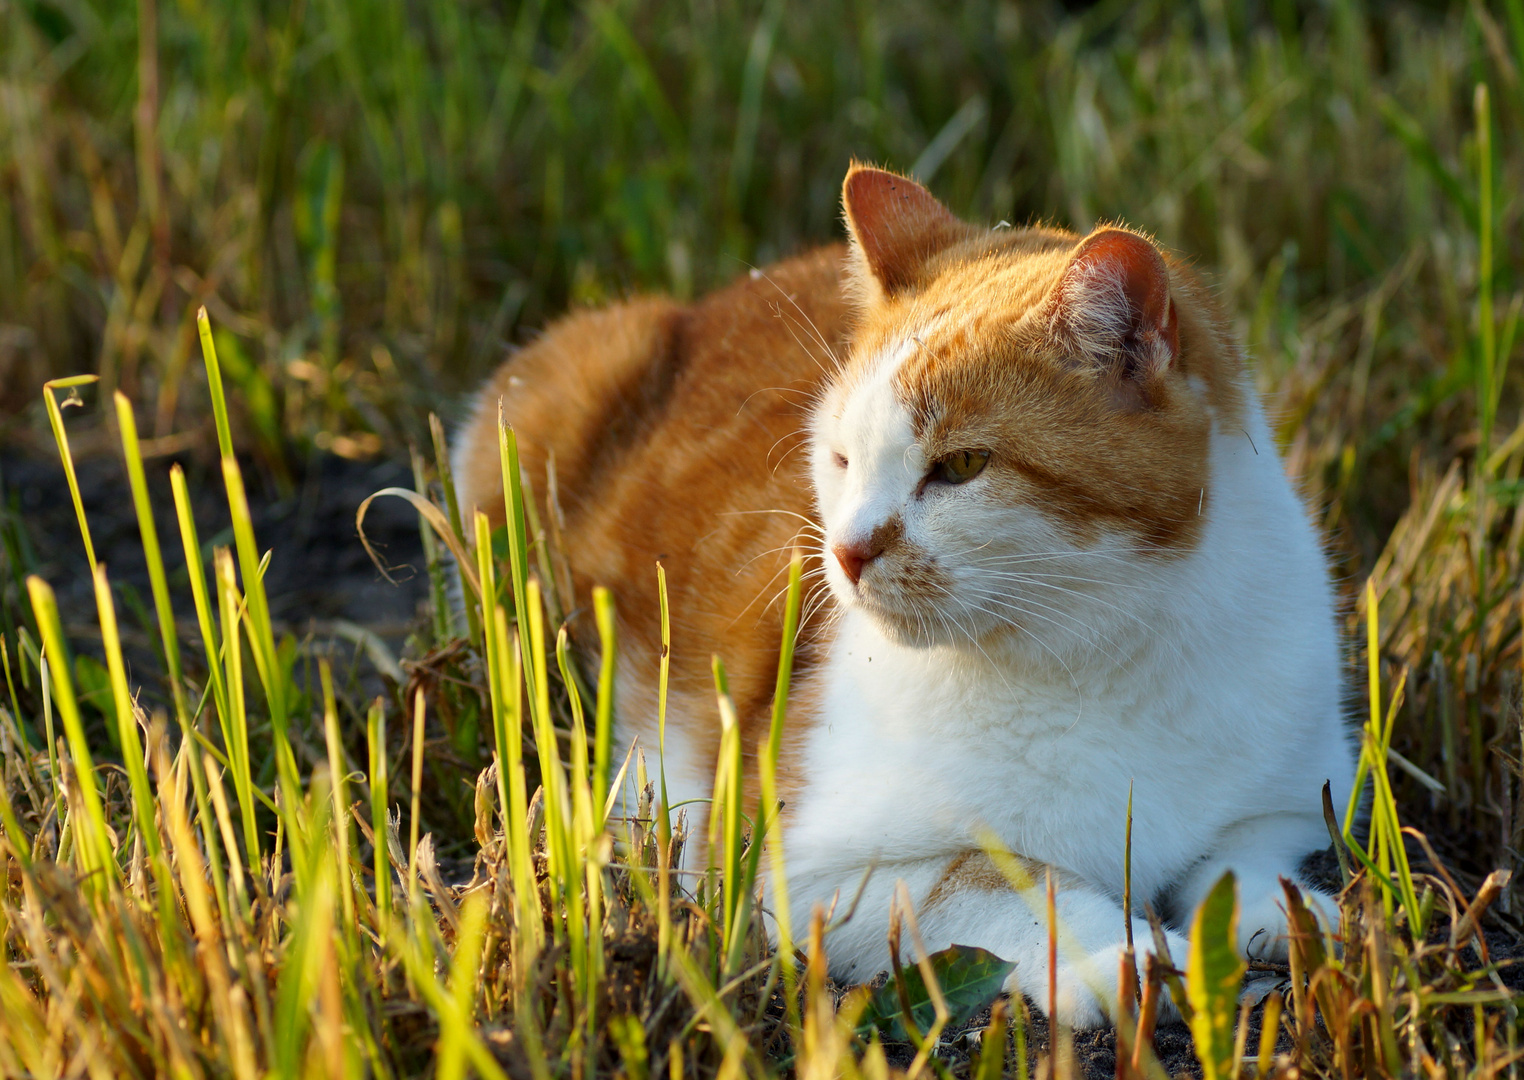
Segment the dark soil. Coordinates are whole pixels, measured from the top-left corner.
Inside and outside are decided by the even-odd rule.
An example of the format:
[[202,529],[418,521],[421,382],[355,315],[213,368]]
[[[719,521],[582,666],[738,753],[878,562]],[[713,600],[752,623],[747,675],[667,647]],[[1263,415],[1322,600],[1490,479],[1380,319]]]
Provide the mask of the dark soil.
[[[411,470],[393,461],[356,462],[328,454],[315,454],[302,464],[284,491],[254,462],[242,462],[257,544],[273,552],[265,581],[276,631],[343,640],[332,624],[344,621],[378,634],[395,654],[420,620],[428,589],[417,516],[401,499],[377,499],[366,517],[366,533],[390,566],[396,585],[387,582],[364,550],[355,526],[356,507],[368,496],[386,486],[412,487]],[[62,466],[57,458],[0,450],[0,512],[19,522],[25,543],[22,570],[40,575],[56,590],[63,623],[75,647],[89,653],[98,647],[97,610],[85,550]],[[156,647],[157,625],[144,625],[133,611],[134,600],[152,612],[150,584],[124,465],[115,457],[96,455],[75,462],[79,486],[98,561],[106,565],[115,591],[128,657]],[[146,472],[158,532],[183,643],[197,639],[194,610],[169,481],[169,468],[177,461],[185,471],[207,572],[212,574],[212,548],[234,544],[220,469],[212,462],[189,456],[148,460]],[[342,648],[353,654],[354,644],[344,640]]]

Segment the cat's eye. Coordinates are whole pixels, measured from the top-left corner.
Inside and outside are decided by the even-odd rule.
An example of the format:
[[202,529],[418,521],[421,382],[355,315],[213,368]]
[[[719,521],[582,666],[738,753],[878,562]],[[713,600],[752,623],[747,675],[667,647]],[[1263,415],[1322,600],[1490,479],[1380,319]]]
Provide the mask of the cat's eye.
[[839,452],[833,452],[833,461],[836,467],[843,470],[847,469],[848,465],[848,461],[846,457]]
[[982,450],[960,450],[944,456],[935,463],[929,475],[930,479],[953,485],[963,484],[973,479],[983,470],[990,457],[990,452]]

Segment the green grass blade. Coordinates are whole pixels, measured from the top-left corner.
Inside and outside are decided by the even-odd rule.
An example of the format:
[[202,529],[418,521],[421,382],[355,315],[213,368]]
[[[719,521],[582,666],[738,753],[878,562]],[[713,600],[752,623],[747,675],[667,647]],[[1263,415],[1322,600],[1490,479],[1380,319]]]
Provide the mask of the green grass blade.
[[[133,408],[125,395],[117,392],[114,398],[122,444],[144,557],[149,571],[151,588],[176,718],[184,740],[193,741],[192,722],[186,697],[179,644],[179,634],[173,612],[159,539],[149,497]],[[197,817],[207,849],[207,858],[219,907],[225,914],[228,909],[223,861],[208,799],[206,780],[202,771],[200,754],[192,754],[189,760]],[[200,581],[203,600],[205,589],[203,576]]]
[[[281,795],[276,800],[281,812],[281,821],[291,846],[294,868],[309,865],[303,855],[307,837],[298,805],[302,786],[288,732],[290,691],[276,644],[263,577],[263,560],[259,557],[252,529],[252,520],[240,470],[233,458],[224,458],[222,465],[232,519],[243,594],[244,611],[241,620],[270,715],[272,747]],[[225,647],[230,651],[235,648],[236,636],[231,639],[224,633]]]
[[426,702],[423,688],[419,687],[415,693],[412,739],[411,796],[410,802],[407,880],[409,914],[414,920],[422,907],[418,861],[418,851],[421,820],[421,796],[425,739]]
[[1474,97],[1478,154],[1478,211],[1477,230],[1478,252],[1478,298],[1479,362],[1477,376],[1477,400],[1478,422],[1481,439],[1477,457],[1484,467],[1491,450],[1496,394],[1493,384],[1497,358],[1496,326],[1494,308],[1494,240],[1492,128],[1490,98],[1487,84],[1477,84]]
[[658,678],[658,760],[660,805],[657,824],[664,849],[670,847],[672,832],[670,806],[665,769],[665,738],[671,655],[670,612],[664,567],[659,561],[656,566],[661,628],[661,648]]
[[572,809],[572,825],[579,848],[590,840],[593,830],[594,812],[589,783],[589,755],[583,703],[572,677],[568,629],[563,625],[557,633],[555,653],[558,667],[565,687],[572,716],[568,788]]
[[[241,622],[247,629],[247,637],[268,705],[273,735],[273,749],[281,791],[282,824],[292,846],[293,866],[304,867],[308,864],[302,853],[306,840],[302,819],[295,802],[302,788],[287,730],[289,690],[277,650],[263,578],[263,565],[253,533],[252,519],[240,469],[234,456],[219,364],[209,322],[204,307],[198,311],[198,327],[212,400],[222,462],[222,470],[232,523],[246,609]],[[236,636],[230,639],[225,628],[224,635],[228,650],[236,649]]]
[[763,827],[770,862],[771,904],[777,936],[777,953],[785,985],[785,1001],[793,1030],[799,1030],[797,978],[785,859],[777,789],[777,772],[786,720],[788,696],[798,632],[802,595],[802,553],[796,548],[790,561],[783,631],[768,739],[759,753],[761,797],[758,820]]
[[[31,844],[20,824],[6,784],[0,782],[0,823],[3,827],[11,849],[22,866],[23,870],[30,870],[32,862],[31,857]],[[0,915],[0,932],[3,932],[4,920]],[[0,758],[1,766],[4,758]]]
[[3,667],[5,680],[11,706],[11,712],[15,722],[16,732],[24,754],[29,758],[32,751],[27,732],[27,726],[23,719],[12,671],[8,644],[4,634],[0,634],[0,667]]
[[173,888],[169,869],[164,857],[162,840],[155,821],[156,801],[148,779],[144,751],[127,682],[115,609],[104,564],[97,566],[94,578],[98,615],[116,717],[118,738],[128,779],[134,821],[145,848],[150,868],[158,887],[162,939],[168,946],[174,942],[174,928],[179,921],[173,905]]
[[51,677],[51,694],[64,725],[81,805],[71,809],[70,816],[75,825],[75,843],[85,870],[90,875],[83,887],[92,897],[103,898],[110,886],[120,883],[120,872],[109,837],[104,810],[94,775],[94,764],[72,686],[54,591],[41,578],[30,576],[27,583],[34,614],[43,642],[43,650]]
[[[67,481],[91,572],[95,571],[97,562],[88,523],[83,506],[71,450],[63,424],[60,405],[53,392],[59,389],[72,389],[97,382],[98,375],[81,375],[45,382],[43,396],[49,421],[65,471]],[[66,402],[78,403],[78,398],[71,396]]]
[[335,964],[334,928],[338,888],[328,850],[330,821],[326,786],[318,780],[307,804],[311,842],[303,853],[313,861],[307,866],[293,869],[298,883],[291,925],[292,931],[277,979],[274,1026],[277,1041],[271,1052],[276,1077],[295,1079],[303,1075],[308,1042],[325,970]]
[[[440,1021],[441,1034],[440,1051],[442,1058],[446,1047],[450,1048],[450,1056],[464,1058],[485,1080],[508,1080],[508,1076],[477,1035],[469,1012],[462,1004],[469,991],[474,992],[476,979],[471,977],[479,967],[482,938],[476,922],[483,917],[475,913],[484,905],[473,899],[462,916],[462,940],[457,947],[457,964],[452,966],[451,990],[439,986],[432,961],[417,936],[412,936],[395,947],[411,981]],[[549,1080],[541,1067],[531,1069],[537,1080]],[[537,1055],[530,1054],[532,1067]]]
[[659,848],[658,887],[658,974],[664,981],[670,974],[669,955],[673,930],[671,914],[672,860],[672,822],[665,767],[665,738],[671,654],[670,615],[664,568],[660,562],[656,565],[661,633],[661,646],[658,677],[658,762],[659,796],[656,819]]
[[483,655],[486,660],[495,749],[499,765],[498,785],[500,806],[506,836],[511,838],[516,822],[510,811],[508,767],[510,734],[508,730],[509,696],[519,694],[519,684],[506,682],[508,664],[504,663],[501,636],[506,633],[506,622],[498,602],[495,558],[492,551],[490,527],[486,514],[477,511],[474,520],[478,579],[481,583],[481,613],[479,623],[482,629]]
[[382,699],[378,698],[367,713],[367,741],[369,752],[369,778],[374,855],[375,904],[379,914],[377,929],[384,947],[387,930],[392,914],[391,890],[392,878],[387,841],[389,790],[388,759],[386,745],[385,709]]
[[[448,524],[460,548],[464,549],[466,537],[455,487],[447,442],[442,423],[435,414],[430,413],[429,422],[435,457],[435,466],[442,488]],[[467,620],[469,640],[475,645],[483,642],[482,629],[475,610],[468,600],[464,605]]]
[[223,636],[223,654],[221,659],[210,657],[209,664],[225,664],[225,688],[227,705],[222,732],[235,791],[239,801],[248,869],[257,881],[261,873],[262,848],[256,823],[256,811],[243,674],[243,640],[240,629],[242,602],[237,586],[232,555],[226,548],[217,548],[214,555],[217,576]]
[[126,396],[117,391],[114,399],[131,492],[139,527],[139,534],[149,573],[151,588],[176,712],[183,725],[188,714],[181,669],[178,632],[173,613],[158,535],[150,503],[132,406]]
[[202,306],[196,313],[197,325],[212,405],[220,456],[225,459],[232,459],[234,452],[221,372],[206,307]]
[[177,464],[170,469],[171,485],[189,580],[207,664],[214,705],[220,719],[226,716],[228,708],[228,696],[216,626],[213,620],[205,570],[198,533],[194,520],[189,493],[182,468]]
[[600,832],[604,829],[611,766],[615,686],[617,659],[616,650],[616,614],[612,595],[606,588],[598,587],[593,590],[594,612],[600,640],[600,670],[597,690],[592,788],[593,807],[597,815],[596,830]]
[[437,1053],[437,1077],[441,1080],[464,1080],[466,1064],[471,1053],[474,1006],[479,982],[479,970],[486,936],[489,902],[480,894],[474,894],[462,905],[460,930],[451,964],[448,1002],[453,1006],[441,1016],[441,1032]]
[[535,653],[529,642],[529,607],[526,596],[528,576],[526,523],[520,467],[515,434],[503,419],[499,401],[499,449],[505,505],[505,522],[510,554],[510,579],[521,651],[525,658],[524,677],[532,706],[541,700],[544,690],[538,681],[543,675],[543,663],[534,661]]
[[508,634],[505,610],[499,607],[495,612],[499,653],[497,662],[503,673],[503,685],[509,688],[509,705],[504,718],[500,761],[506,762],[507,790],[505,833],[509,844],[516,902],[519,907],[519,927],[524,937],[520,942],[521,955],[532,955],[542,943],[543,920],[538,885],[535,877],[528,833],[527,784],[523,766],[522,663],[517,640]]
[[353,889],[353,862],[350,844],[347,772],[340,733],[330,664],[326,658],[320,660],[319,667],[324,713],[324,730],[333,805],[334,839],[338,888],[343,912],[343,927],[353,949],[358,943],[353,936],[356,925],[356,912]]

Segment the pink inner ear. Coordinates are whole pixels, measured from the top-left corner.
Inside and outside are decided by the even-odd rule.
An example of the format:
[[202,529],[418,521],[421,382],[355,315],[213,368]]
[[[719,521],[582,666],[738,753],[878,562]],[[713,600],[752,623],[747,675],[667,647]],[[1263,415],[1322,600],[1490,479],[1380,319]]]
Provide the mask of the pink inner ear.
[[1130,335],[1139,346],[1163,346],[1169,360],[1178,355],[1178,326],[1174,303],[1171,298],[1168,270],[1158,251],[1151,243],[1135,234],[1115,229],[1109,229],[1092,237],[1081,245],[1065,277],[1079,271],[1088,277],[1099,271],[1097,276],[1119,283],[1131,309],[1132,325]]
[[925,188],[911,180],[877,168],[853,167],[843,183],[843,204],[849,227],[867,267],[887,293],[893,293],[914,282],[925,259],[955,240],[963,224]]

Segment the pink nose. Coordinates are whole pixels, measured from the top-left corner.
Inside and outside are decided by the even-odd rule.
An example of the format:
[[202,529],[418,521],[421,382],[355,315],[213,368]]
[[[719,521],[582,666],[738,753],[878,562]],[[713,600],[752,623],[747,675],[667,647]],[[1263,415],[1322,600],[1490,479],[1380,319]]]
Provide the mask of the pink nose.
[[832,546],[832,551],[847,576],[854,585],[858,583],[864,566],[883,552],[883,545],[874,536],[868,539],[851,543],[838,543]]

